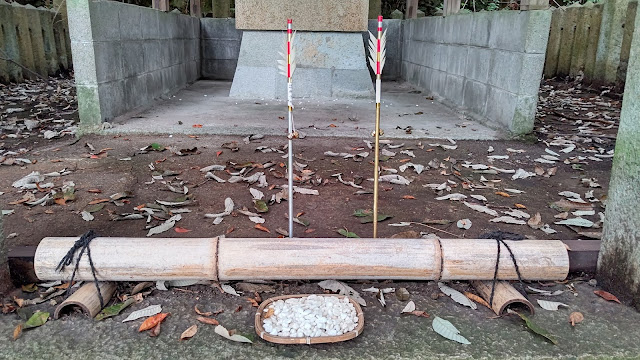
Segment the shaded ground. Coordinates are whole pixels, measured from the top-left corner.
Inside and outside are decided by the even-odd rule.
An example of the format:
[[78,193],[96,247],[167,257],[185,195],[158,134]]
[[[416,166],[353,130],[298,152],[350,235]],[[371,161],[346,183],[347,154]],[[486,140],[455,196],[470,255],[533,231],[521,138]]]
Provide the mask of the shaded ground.
[[[191,231],[179,234],[173,229],[154,237],[199,237],[225,234],[229,237],[277,237],[276,228],[287,229],[287,202],[269,204],[268,212],[261,214],[271,234],[254,228],[255,224],[238,210],[244,206],[255,212],[249,187],[262,190],[268,200],[281,191],[286,171],[281,165],[285,140],[280,136],[268,136],[244,143],[243,136],[188,135],[114,135],[85,137],[75,143],[71,137],[48,140],[33,136],[10,138],[4,130],[5,149],[26,148],[23,155],[34,164],[0,167],[0,186],[2,209],[15,211],[4,218],[5,247],[36,244],[45,236],[77,236],[92,228],[102,236],[145,237],[148,219],[112,221],[125,213],[142,214],[141,205],[157,208],[148,226],[157,226],[174,213],[172,209],[189,209],[175,226]],[[218,318],[224,326],[252,334],[253,311],[245,298],[230,297],[203,285],[163,292],[155,291],[130,310],[136,310],[151,304],[161,304],[171,314],[157,339],[136,332],[139,322],[121,324],[126,314],[97,324],[76,314],[27,332],[16,343],[10,340],[13,329],[20,321],[16,313],[0,317],[0,358],[50,358],[52,354],[68,358],[293,358],[514,358],[637,357],[638,313],[626,306],[608,303],[592,294],[594,288],[583,282],[591,277],[572,277],[578,296],[568,291],[550,300],[566,302],[570,308],[551,313],[538,308],[534,320],[559,338],[557,347],[528,332],[516,318],[495,319],[486,307],[475,311],[464,308],[443,297],[431,298],[439,292],[433,282],[391,283],[385,286],[408,287],[418,308],[453,322],[472,345],[464,346],[442,339],[431,330],[431,319],[399,316],[404,304],[391,296],[388,307],[383,309],[372,296],[365,295],[370,305],[364,310],[367,324],[361,337],[343,344],[307,346],[275,346],[259,340],[253,345],[231,344],[203,324],[195,338],[179,344],[177,337],[195,321],[194,304],[207,311],[226,310]],[[506,231],[537,239],[587,239],[598,236],[606,195],[614,141],[606,136],[611,129],[600,129],[554,113],[569,114],[607,120],[602,111],[613,112],[615,128],[617,103],[608,108],[576,105],[576,101],[600,102],[592,92],[579,101],[575,93],[552,95],[542,92],[540,115],[547,116],[537,124],[537,133],[542,141],[468,141],[393,139],[384,148],[396,154],[382,162],[384,168],[397,170],[410,184],[381,183],[380,211],[394,217],[379,224],[379,236],[386,237],[406,231],[442,236],[474,238],[491,231]],[[362,237],[371,237],[372,224],[361,224],[353,211],[371,208],[372,153],[365,142],[371,138],[309,137],[295,142],[297,186],[317,190],[319,195],[295,194],[294,206],[301,219],[309,221],[308,227],[296,224],[293,232],[299,237],[341,237],[336,231],[344,227]],[[52,182],[54,192],[73,181],[74,197],[64,204],[47,201],[45,206],[11,205],[29,193],[37,200],[53,191],[49,189],[22,191],[12,187],[12,183],[35,170],[43,174],[68,169],[68,175],[48,177],[39,184]],[[522,205],[520,210],[531,216],[540,213],[541,220],[533,226],[490,222],[496,217],[474,211],[460,201],[438,200],[434,198],[457,193],[467,196],[466,201],[498,211],[500,217]],[[579,206],[558,194],[564,190],[577,193],[594,215],[579,215],[595,224],[586,229],[556,224],[561,218],[578,218],[560,208]],[[243,177],[264,171],[268,185],[262,188],[242,182],[229,184],[206,179],[200,168],[215,164],[223,165],[225,170],[212,173],[227,181],[233,172],[244,170]],[[278,283],[275,293],[262,293],[263,298],[284,293],[318,293],[322,290],[314,284]],[[217,226],[204,214],[223,212],[225,197],[232,197],[237,209]],[[168,184],[177,190],[187,186],[190,204],[162,209],[155,201],[174,201],[182,195],[171,191]],[[2,302],[8,305],[14,295],[23,298],[32,296],[12,289],[4,276]],[[103,203],[101,210],[88,203],[127,191],[131,197]],[[567,319],[572,310],[584,313],[586,320],[572,330]],[[513,173],[502,172],[520,169],[537,175],[524,179],[512,179]],[[426,167],[419,175],[411,167],[400,173],[399,168],[409,162]],[[172,148],[161,151],[139,151],[153,143]],[[368,152],[368,157],[326,156],[327,151],[354,155]],[[333,175],[341,172],[343,181],[359,183],[363,190],[339,182]],[[456,227],[457,220],[470,219],[473,225],[467,230]],[[26,309],[52,311],[54,305],[46,303]],[[85,221],[80,214],[84,210],[93,210],[94,221]],[[558,233],[548,234],[537,228],[545,223]],[[222,146],[236,141],[238,152]],[[445,184],[442,190],[431,189],[427,184]],[[545,289],[568,290],[563,283]],[[337,122],[330,129],[339,132],[344,124]],[[414,222],[406,227],[388,226],[403,222]],[[464,291],[469,285],[461,283],[452,286]],[[129,284],[121,284],[121,294],[129,291]],[[192,155],[178,156],[175,152],[187,153],[197,146]],[[355,283],[357,291],[371,286]],[[564,199],[563,203],[550,209],[550,204]],[[32,132],[43,137],[45,128]],[[470,195],[484,195],[486,202]],[[244,309],[233,313],[239,304]]]

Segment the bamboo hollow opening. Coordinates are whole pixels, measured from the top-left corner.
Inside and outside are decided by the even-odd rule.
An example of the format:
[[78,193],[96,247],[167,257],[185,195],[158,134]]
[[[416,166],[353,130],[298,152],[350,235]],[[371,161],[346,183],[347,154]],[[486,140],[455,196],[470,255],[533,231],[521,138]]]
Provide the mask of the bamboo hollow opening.
[[[241,280],[311,280],[334,279],[453,280],[492,280],[495,272],[498,241],[489,239],[363,239],[327,238],[148,238],[99,237],[92,240],[90,248],[99,281],[208,280],[220,281]],[[569,259],[567,247],[559,240],[524,240],[520,241],[505,241],[513,253],[523,280],[564,280],[569,272]],[[62,271],[56,271],[57,265],[78,238],[70,237],[47,237],[42,240],[37,248],[34,259],[35,273],[40,280],[70,280],[74,266],[68,266]],[[497,280],[517,280],[518,276],[508,250],[501,244]],[[76,280],[94,280],[86,253],[80,260]]]

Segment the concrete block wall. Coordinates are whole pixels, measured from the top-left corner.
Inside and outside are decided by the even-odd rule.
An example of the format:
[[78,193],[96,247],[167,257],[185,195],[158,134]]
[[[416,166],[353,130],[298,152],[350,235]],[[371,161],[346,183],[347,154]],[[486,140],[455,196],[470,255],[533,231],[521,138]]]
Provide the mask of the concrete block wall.
[[202,77],[206,79],[231,81],[233,79],[238,61],[242,36],[242,30],[236,30],[235,19],[231,18],[226,19],[218,18],[200,18],[201,34],[201,40],[200,40],[202,56]]
[[516,134],[525,134],[533,130],[539,88],[543,70],[552,12],[545,10],[531,11],[499,11],[452,15],[447,17],[429,17],[404,21],[402,69],[402,78],[416,86],[437,97],[449,105],[463,111],[475,119]]
[[[10,4],[4,1],[0,0],[0,48],[3,52],[0,56],[8,58],[19,63],[34,72],[43,76],[53,75],[62,70],[67,70],[71,68],[71,53],[69,47],[69,34],[66,21],[52,9],[36,8],[30,5],[23,6],[15,2]],[[20,82],[24,80],[38,78],[35,74],[29,72],[9,61],[0,60],[0,82]]]
[[107,121],[134,109],[148,105],[156,98],[173,93],[198,79],[200,75],[200,23],[198,18],[176,13],[167,13],[152,9],[113,1],[91,0],[69,0],[67,7],[79,106],[80,124],[83,131],[91,131]]

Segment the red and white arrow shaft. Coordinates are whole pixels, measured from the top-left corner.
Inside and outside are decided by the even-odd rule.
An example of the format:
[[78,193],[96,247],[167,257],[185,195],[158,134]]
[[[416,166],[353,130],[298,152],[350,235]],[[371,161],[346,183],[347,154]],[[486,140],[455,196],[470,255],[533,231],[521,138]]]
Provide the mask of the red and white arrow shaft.
[[293,160],[292,141],[294,129],[293,128],[293,112],[292,89],[292,74],[291,70],[292,38],[293,34],[292,29],[292,19],[288,19],[287,22],[287,88],[288,110],[288,131],[289,135],[288,146],[288,190],[289,224],[289,237],[293,238]]

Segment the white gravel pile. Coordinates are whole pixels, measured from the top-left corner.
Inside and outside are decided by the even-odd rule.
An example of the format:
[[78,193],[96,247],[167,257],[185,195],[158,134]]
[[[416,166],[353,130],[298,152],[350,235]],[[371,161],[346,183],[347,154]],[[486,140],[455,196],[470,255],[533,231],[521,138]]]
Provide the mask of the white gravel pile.
[[359,320],[354,307],[347,297],[342,299],[332,296],[323,296],[311,295],[303,298],[291,298],[284,301],[278,300],[264,309],[265,314],[273,308],[273,315],[263,320],[264,331],[272,335],[286,337],[316,337],[341,335],[355,329]]

